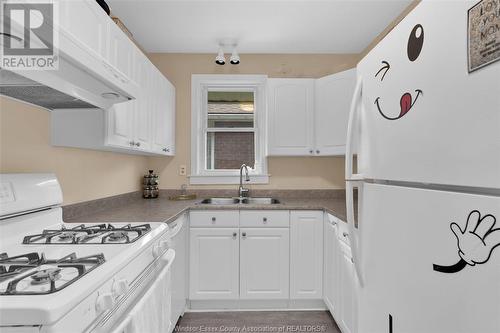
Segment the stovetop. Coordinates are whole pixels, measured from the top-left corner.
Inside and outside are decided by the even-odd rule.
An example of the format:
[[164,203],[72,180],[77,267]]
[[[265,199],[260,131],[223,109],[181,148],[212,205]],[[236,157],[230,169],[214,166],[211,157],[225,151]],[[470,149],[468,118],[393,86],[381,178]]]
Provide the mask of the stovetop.
[[31,295],[50,294],[59,291],[73,283],[105,262],[105,256],[101,253],[83,257],[78,257],[74,252],[57,259],[46,259],[44,253],[31,252],[20,255],[9,257],[7,253],[0,253],[0,295]]
[[55,229],[44,229],[42,233],[25,236],[22,243],[25,244],[124,244],[133,243],[149,232],[152,227],[148,224],[135,225],[130,224],[122,225],[103,224],[89,225],[82,224],[69,228],[65,224]]

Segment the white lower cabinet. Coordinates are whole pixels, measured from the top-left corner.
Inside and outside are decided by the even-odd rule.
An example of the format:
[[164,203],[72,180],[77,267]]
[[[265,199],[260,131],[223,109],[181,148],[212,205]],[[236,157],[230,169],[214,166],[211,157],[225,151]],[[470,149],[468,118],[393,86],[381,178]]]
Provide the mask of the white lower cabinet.
[[289,228],[243,228],[239,230],[241,235],[240,244],[240,299],[287,299],[289,296]]
[[190,212],[189,277],[189,296],[191,303],[200,306],[203,310],[222,308],[266,306],[283,307],[303,306],[322,307],[324,301],[343,333],[355,333],[356,317],[356,307],[355,276],[346,224],[335,217],[322,211],[299,210],[194,210]]
[[339,282],[340,286],[339,291],[339,313],[340,315],[335,318],[343,333],[351,333],[355,332],[356,308],[356,302],[354,284],[354,280],[355,276],[354,271],[354,267],[350,250],[347,245],[341,243],[342,250],[340,255],[339,268],[340,277]]
[[189,295],[191,300],[204,300],[209,299],[214,300],[233,299],[237,299],[239,294],[239,232],[238,228],[190,228],[190,291]]
[[324,301],[333,316],[337,318],[341,314],[338,312],[339,294],[339,271],[338,271],[340,256],[340,250],[337,237],[337,219],[328,214],[325,214],[324,231],[324,254],[323,289]]
[[323,269],[323,211],[291,211],[290,216],[290,222],[291,244],[290,250],[291,254],[290,263],[290,297],[293,299],[321,299],[323,295],[323,281],[322,277]]

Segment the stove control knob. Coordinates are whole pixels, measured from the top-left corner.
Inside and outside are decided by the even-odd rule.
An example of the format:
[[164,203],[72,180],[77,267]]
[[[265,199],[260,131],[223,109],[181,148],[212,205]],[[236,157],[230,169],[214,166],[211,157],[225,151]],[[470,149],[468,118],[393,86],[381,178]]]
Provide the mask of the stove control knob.
[[96,301],[95,307],[98,314],[102,313],[107,310],[111,309],[114,305],[114,301],[113,294],[111,293],[104,293],[100,295],[99,295]]
[[121,279],[116,281],[113,283],[112,291],[115,298],[116,298],[124,294],[129,290],[129,286],[127,280],[125,279]]

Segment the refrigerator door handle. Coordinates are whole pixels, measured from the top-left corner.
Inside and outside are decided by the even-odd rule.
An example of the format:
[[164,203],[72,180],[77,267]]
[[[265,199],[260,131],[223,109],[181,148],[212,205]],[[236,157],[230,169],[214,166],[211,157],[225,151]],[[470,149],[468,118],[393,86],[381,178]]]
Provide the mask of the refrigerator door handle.
[[360,243],[359,238],[361,225],[359,219],[360,215],[358,210],[358,224],[357,228],[355,227],[354,204],[354,188],[358,188],[358,200],[362,200],[362,181],[346,181],[346,195],[347,221],[350,238],[351,250],[352,257],[355,270],[361,288],[364,284],[362,271],[360,253]]
[[353,160],[354,141],[354,134],[357,127],[357,122],[359,119],[358,111],[359,109],[359,101],[361,100],[362,90],[362,78],[358,76],[352,100],[351,102],[349,118],[348,122],[346,146],[345,167],[345,180],[359,180],[364,178],[361,174],[353,174],[352,164]]

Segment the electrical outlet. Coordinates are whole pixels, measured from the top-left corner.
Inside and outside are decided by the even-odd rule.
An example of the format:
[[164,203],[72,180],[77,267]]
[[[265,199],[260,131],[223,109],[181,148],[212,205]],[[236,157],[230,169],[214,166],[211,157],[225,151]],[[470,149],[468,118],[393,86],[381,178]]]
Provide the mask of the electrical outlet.
[[179,175],[184,176],[186,175],[186,165],[180,165],[179,168]]

